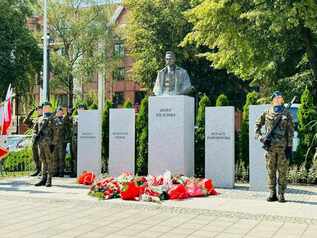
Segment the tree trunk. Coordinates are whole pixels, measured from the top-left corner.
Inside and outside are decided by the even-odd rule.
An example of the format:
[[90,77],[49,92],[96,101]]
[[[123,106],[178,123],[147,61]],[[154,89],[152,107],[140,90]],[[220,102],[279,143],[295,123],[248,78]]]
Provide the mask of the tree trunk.
[[317,49],[314,45],[314,41],[313,36],[311,29],[308,28],[304,26],[303,25],[302,30],[304,40],[305,48],[306,46],[306,51],[311,68],[313,72],[312,92],[312,94],[314,98],[315,105],[317,105]]
[[68,77],[68,108],[71,109],[73,108],[73,76],[71,73]]

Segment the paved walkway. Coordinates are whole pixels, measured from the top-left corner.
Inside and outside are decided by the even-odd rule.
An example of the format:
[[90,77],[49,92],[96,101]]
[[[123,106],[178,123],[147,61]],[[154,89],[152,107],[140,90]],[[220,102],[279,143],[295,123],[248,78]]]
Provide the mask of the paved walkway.
[[70,238],[74,237],[83,238],[111,237],[122,238],[133,237],[144,238],[165,237],[178,238],[183,237],[198,238],[203,237],[236,238],[242,237],[251,238],[263,238],[267,237],[280,238],[313,238],[317,237],[317,186],[291,186],[287,198],[290,202],[283,204],[265,202],[266,193],[248,191],[246,187],[242,186],[234,190],[217,189],[222,194],[214,197],[192,199],[181,201],[166,201],[160,204],[137,202],[125,202],[118,200],[100,201],[87,195],[88,187],[77,185],[74,179],[55,179],[53,188],[39,187],[34,187],[35,178],[17,178],[13,179],[0,180],[0,238],[14,238],[35,238],[39,237]]

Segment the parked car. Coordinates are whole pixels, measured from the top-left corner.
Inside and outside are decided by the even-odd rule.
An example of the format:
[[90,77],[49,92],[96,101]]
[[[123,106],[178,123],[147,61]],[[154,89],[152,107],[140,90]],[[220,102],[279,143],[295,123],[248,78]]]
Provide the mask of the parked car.
[[15,151],[28,147],[32,145],[32,136],[28,135],[10,135],[6,137],[4,141],[3,147],[7,148],[10,151]]

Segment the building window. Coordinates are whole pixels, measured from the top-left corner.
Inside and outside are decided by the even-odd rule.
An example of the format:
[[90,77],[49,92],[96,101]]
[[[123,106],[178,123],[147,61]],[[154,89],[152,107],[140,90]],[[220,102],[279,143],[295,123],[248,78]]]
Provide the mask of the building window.
[[117,68],[117,69],[113,71],[113,80],[117,81],[124,80],[125,78],[125,69],[124,67],[121,67]]
[[124,101],[124,92],[115,92],[114,96],[113,101],[115,105],[115,106],[122,105],[123,105]]
[[119,57],[123,57],[125,54],[124,50],[124,46],[123,42],[120,41],[120,42],[115,43],[114,48],[114,55]]

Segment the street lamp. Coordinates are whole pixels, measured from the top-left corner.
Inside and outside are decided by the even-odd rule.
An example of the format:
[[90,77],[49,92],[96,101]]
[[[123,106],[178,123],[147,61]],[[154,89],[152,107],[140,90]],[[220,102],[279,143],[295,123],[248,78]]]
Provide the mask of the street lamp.
[[[50,91],[49,87],[50,75],[50,50],[54,45],[54,38],[51,37],[49,33],[47,33],[46,38],[47,44],[46,57],[46,61],[47,67],[46,65],[46,70],[44,69],[45,63],[43,66],[42,81],[43,85],[43,89],[42,102],[51,100],[50,99]],[[42,42],[46,42],[45,41],[44,37],[41,38]],[[46,74],[44,73],[45,71],[46,73]]]
[[43,70],[43,95],[42,102],[49,101],[48,90],[48,54],[47,56],[48,50],[47,52],[48,48],[47,29],[47,0],[43,0],[44,17],[43,28]]

